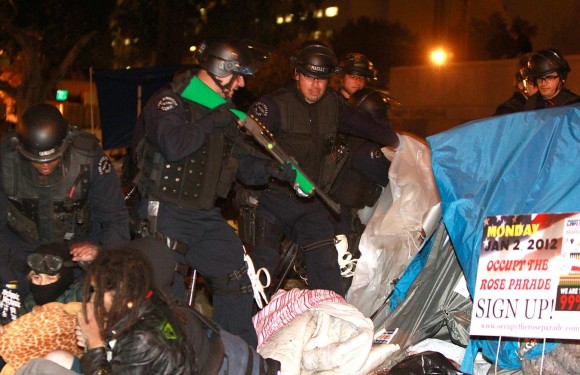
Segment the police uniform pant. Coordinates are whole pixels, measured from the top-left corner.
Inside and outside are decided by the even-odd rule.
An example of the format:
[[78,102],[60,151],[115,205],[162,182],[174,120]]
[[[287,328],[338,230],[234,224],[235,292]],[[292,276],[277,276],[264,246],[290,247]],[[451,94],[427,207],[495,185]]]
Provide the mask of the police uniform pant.
[[[251,320],[254,302],[252,292],[241,293],[240,288],[244,286],[249,286],[250,282],[246,272],[242,271],[238,277],[230,277],[237,271],[242,269],[245,263],[243,257],[243,245],[232,227],[224,220],[219,209],[201,210],[185,208],[172,204],[161,202],[159,209],[157,221],[157,231],[168,237],[182,242],[188,245],[187,255],[181,259],[209,280],[213,289],[213,319],[224,329],[233,334],[238,335],[254,348],[257,346],[257,337]],[[174,256],[180,258],[180,255],[174,252]]]
[[9,282],[17,281],[18,285],[18,291],[24,296],[29,293],[29,284],[28,275],[30,271],[26,260],[28,255],[34,251],[38,244],[29,244],[20,239],[17,235],[9,230],[7,232],[2,239],[7,242],[0,244],[0,284],[3,285]]
[[[303,252],[309,289],[322,289],[331,290],[344,297],[345,294],[337,258],[337,252],[333,242],[334,234],[333,226],[329,219],[329,213],[318,198],[300,198],[295,195],[271,190],[267,190],[260,195],[259,204],[256,211],[257,233],[256,245],[253,247],[251,256],[257,268],[264,267],[273,275],[279,263],[279,243],[283,233],[302,248],[311,245],[312,249]],[[319,242],[326,243],[319,246],[312,246]]]

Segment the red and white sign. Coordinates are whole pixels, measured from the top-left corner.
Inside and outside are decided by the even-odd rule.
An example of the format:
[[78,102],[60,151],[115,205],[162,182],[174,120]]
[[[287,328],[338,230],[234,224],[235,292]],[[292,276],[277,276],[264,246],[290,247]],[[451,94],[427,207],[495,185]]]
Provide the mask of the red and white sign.
[[470,335],[545,338],[577,339],[580,335],[580,246],[580,213],[557,213],[553,214],[502,215],[485,217],[482,246],[480,253]]

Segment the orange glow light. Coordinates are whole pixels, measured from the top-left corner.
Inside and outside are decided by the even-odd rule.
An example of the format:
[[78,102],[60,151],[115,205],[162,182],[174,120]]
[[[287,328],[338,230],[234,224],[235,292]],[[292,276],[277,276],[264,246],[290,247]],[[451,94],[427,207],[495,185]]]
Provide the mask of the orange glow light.
[[443,49],[435,49],[431,54],[431,60],[434,64],[439,65],[443,65],[447,61],[448,55]]

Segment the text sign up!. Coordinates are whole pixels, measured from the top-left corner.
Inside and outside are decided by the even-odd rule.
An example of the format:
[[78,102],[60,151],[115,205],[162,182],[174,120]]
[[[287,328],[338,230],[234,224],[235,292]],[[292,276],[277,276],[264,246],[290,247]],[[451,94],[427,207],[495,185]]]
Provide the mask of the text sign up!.
[[470,334],[481,336],[506,336],[517,337],[577,339],[580,335],[580,241],[580,213],[553,213],[547,214],[502,215],[486,217],[483,228],[483,238],[478,267],[477,280],[471,324]]

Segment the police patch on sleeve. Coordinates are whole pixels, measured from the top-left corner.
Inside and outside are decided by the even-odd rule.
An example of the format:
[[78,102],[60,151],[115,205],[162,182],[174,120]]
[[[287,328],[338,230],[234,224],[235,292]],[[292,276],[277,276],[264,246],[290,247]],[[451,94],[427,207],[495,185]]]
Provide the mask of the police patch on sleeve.
[[268,105],[261,101],[258,101],[254,106],[254,113],[259,117],[266,117],[268,114]]
[[166,96],[162,98],[161,98],[157,105],[157,109],[164,111],[168,111],[178,106],[178,104],[174,97]]
[[110,173],[113,169],[111,161],[105,156],[103,156],[99,161],[97,166],[99,174],[102,175]]

